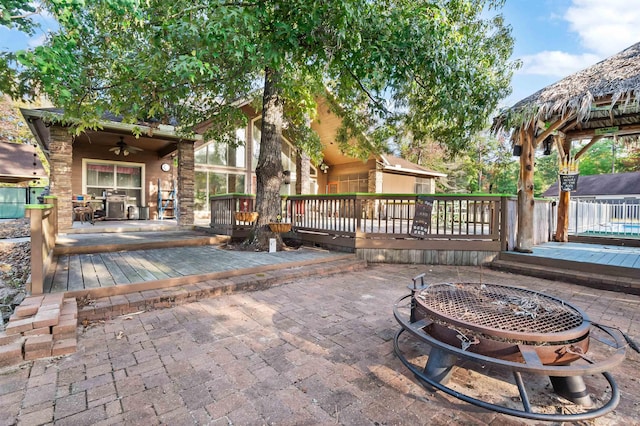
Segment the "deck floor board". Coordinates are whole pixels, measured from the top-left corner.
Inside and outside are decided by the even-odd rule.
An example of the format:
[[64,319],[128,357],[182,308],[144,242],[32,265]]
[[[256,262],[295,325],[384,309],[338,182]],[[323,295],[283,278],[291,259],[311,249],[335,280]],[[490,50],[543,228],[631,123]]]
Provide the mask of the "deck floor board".
[[46,277],[51,283],[50,292],[71,291],[132,284],[220,272],[278,264],[301,262],[336,256],[335,252],[310,248],[272,253],[235,251],[209,245],[200,245],[196,246],[185,246],[99,253],[61,255],[57,257],[56,266]]

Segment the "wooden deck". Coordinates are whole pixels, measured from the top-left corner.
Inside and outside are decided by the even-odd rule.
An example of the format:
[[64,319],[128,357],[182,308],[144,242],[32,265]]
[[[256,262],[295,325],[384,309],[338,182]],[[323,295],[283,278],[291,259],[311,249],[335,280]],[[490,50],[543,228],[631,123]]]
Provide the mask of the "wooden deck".
[[501,252],[497,260],[490,265],[497,269],[504,269],[512,272],[552,279],[560,279],[597,288],[607,289],[635,294],[640,294],[640,247],[634,247],[598,244],[548,242],[534,247],[533,253]]
[[355,255],[305,247],[273,253],[234,251],[223,248],[216,242],[218,237],[196,231],[166,230],[160,232],[134,232],[61,235],[54,251],[56,255],[45,279],[44,293],[64,292],[69,297],[80,297],[90,293],[94,298],[150,289],[156,289],[248,274],[256,274],[286,268],[299,268],[306,265],[355,259]]

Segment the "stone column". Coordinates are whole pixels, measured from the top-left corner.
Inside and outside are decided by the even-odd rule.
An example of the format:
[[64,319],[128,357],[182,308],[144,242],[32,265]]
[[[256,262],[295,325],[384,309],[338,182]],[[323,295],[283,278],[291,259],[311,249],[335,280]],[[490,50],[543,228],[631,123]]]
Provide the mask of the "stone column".
[[190,226],[194,224],[194,202],[195,190],[194,183],[195,179],[194,156],[194,143],[191,141],[180,141],[178,144],[178,176],[177,189],[178,211],[177,221],[179,226]]
[[73,139],[67,128],[53,125],[50,129],[49,155],[50,169],[50,193],[58,198],[58,225],[61,230],[71,228],[73,223],[72,200],[72,151]]

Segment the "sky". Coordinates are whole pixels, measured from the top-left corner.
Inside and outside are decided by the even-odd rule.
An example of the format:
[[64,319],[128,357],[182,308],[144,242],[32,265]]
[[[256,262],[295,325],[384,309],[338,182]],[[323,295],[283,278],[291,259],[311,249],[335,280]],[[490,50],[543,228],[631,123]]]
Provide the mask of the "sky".
[[506,0],[502,12],[506,21],[512,28],[512,34],[515,39],[513,58],[522,60],[522,68],[515,73],[512,82],[512,94],[502,102],[502,106],[509,106],[545,87],[575,72],[588,67],[640,41],[640,0]]
[[[515,39],[515,45],[512,59],[522,60],[522,67],[515,74],[512,81],[512,94],[501,102],[501,107],[509,106],[545,87],[573,73],[596,63],[640,41],[640,0],[506,0],[501,12],[512,29],[512,34]],[[41,29],[32,37],[0,27],[0,50],[26,48],[36,46],[44,40],[47,31],[55,28],[55,22],[43,16]]]

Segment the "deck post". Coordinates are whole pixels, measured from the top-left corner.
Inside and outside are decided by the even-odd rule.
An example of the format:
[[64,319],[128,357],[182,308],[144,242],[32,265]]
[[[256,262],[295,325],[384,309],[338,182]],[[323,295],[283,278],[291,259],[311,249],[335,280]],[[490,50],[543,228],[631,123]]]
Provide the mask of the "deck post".
[[[554,236],[554,240],[560,242],[568,242],[569,215],[570,201],[570,191],[561,191],[560,181],[558,181],[559,189],[559,197],[557,211],[557,217],[556,232]],[[570,155],[571,149],[571,139],[567,138],[558,138],[558,144],[561,148],[563,152],[558,151],[560,156],[559,160],[563,161],[565,155]]]
[[522,145],[522,153],[520,157],[520,170],[518,184],[518,225],[515,251],[523,252],[532,252],[534,241],[533,229],[534,219],[534,169],[535,159],[534,130],[532,125],[528,127],[520,129],[520,141]]

